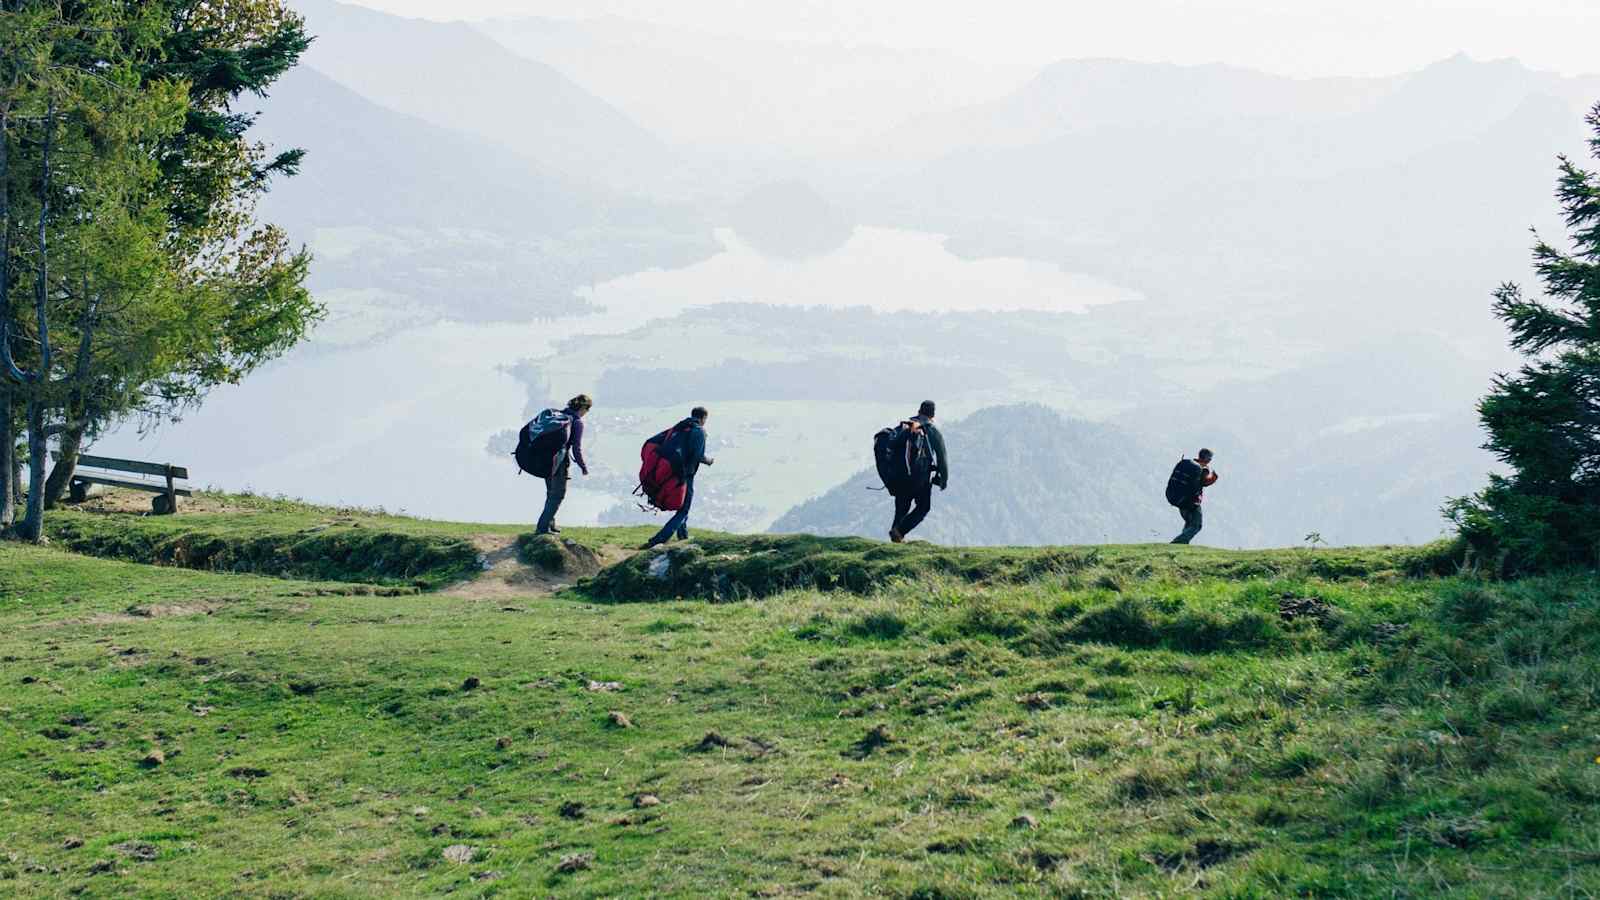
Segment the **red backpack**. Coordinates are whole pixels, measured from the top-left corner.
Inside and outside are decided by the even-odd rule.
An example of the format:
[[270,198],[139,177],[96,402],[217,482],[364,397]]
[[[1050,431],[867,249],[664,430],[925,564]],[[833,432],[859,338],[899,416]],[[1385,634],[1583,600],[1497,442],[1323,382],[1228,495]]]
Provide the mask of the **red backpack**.
[[681,511],[686,498],[686,486],[674,471],[667,449],[669,439],[673,436],[675,429],[669,429],[645,441],[641,449],[641,465],[639,486],[634,493],[645,498],[651,507],[664,511]]

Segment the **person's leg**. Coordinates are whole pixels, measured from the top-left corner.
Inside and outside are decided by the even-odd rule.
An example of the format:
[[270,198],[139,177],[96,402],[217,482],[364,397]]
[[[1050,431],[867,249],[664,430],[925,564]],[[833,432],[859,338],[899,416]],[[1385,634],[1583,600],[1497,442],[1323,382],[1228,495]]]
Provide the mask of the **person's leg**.
[[908,534],[918,526],[928,514],[931,509],[931,499],[933,487],[931,482],[921,486],[917,491],[914,497],[914,507],[909,514],[902,518],[899,530],[903,534]]
[[687,521],[694,497],[694,486],[692,478],[686,486],[685,501],[677,517],[678,525],[676,532],[677,539],[688,541]]
[[546,499],[543,510],[537,524],[536,532],[540,534],[548,534],[554,526],[555,517],[564,499],[568,484],[567,473],[562,470],[545,479],[546,487]]
[[1202,529],[1203,518],[1199,504],[1192,504],[1179,508],[1186,528],[1171,542],[1175,544],[1189,544],[1192,540]]
[[676,534],[681,533],[686,534],[686,523],[689,512],[693,488],[692,480],[686,487],[685,500],[683,505],[648,542],[647,546],[653,546],[667,542]]
[[902,525],[911,507],[913,499],[910,494],[894,495],[895,513],[890,532],[891,539],[898,541],[903,537]]
[[674,535],[684,520],[683,511],[679,510],[666,523],[647,543],[647,547],[654,546],[665,543]]

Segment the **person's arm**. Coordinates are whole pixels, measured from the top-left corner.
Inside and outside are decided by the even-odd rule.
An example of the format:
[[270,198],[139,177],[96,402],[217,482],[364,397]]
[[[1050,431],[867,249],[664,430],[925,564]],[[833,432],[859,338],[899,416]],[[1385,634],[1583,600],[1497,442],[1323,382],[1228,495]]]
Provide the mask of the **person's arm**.
[[706,455],[706,449],[707,439],[704,431],[697,429],[695,433],[695,452],[698,464],[705,465],[714,465],[714,460]]
[[929,432],[930,443],[937,457],[935,482],[943,489],[948,485],[950,471],[946,446],[942,436],[942,432],[936,427],[929,425]]
[[574,417],[571,427],[569,442],[572,452],[573,459],[577,464],[586,477],[589,473],[583,454],[582,447],[584,428],[582,417]]
[[1220,476],[1215,472],[1207,469],[1203,482],[1203,486],[1208,487],[1214,484],[1218,481]]

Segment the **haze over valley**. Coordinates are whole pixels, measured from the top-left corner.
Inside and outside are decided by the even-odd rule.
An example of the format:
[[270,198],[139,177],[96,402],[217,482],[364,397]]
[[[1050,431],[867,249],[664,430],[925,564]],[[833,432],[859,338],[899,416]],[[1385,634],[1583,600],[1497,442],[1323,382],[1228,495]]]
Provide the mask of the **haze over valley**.
[[302,0],[314,47],[261,103],[260,139],[309,151],[298,177],[277,181],[261,210],[315,253],[310,284],[330,314],[308,343],[181,421],[141,437],[131,426],[100,439],[96,451],[190,463],[200,483],[466,520],[530,521],[543,498],[536,480],[517,476],[507,441],[532,413],[581,391],[592,393],[589,480],[577,480],[562,519],[573,524],[648,521],[626,497],[636,481],[639,442],[704,402],[718,464],[698,488],[696,520],[707,527],[883,536],[887,501],[868,491],[872,433],[935,397],[951,438],[956,477],[925,537],[943,542],[1037,544],[1164,539],[1177,526],[1160,493],[1172,461],[1207,444],[1226,480],[1207,501],[1209,541],[1240,548],[1297,544],[1314,531],[1331,543],[1425,542],[1441,533],[1440,498],[1473,492],[1490,469],[1473,404],[1510,360],[1488,301],[1501,281],[1529,278],[1527,228],[1561,234],[1549,193],[1557,150],[1580,154],[1583,111],[1600,98],[1600,77],[1548,74],[1513,60],[1437,59],[1386,77],[1291,78],[1238,67],[1070,58],[1043,65],[972,60],[958,53],[743,37],[621,19],[518,18],[456,23],[417,20],[323,0]]

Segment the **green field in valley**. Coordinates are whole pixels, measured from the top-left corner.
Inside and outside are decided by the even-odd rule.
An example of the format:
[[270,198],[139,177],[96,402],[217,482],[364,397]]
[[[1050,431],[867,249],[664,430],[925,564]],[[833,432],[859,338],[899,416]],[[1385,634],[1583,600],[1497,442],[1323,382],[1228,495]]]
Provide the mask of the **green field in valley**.
[[210,496],[175,518],[77,510],[54,516],[50,548],[0,547],[0,893],[12,896],[893,896],[1593,896],[1600,888],[1600,580],[1590,574],[1493,583],[1456,568],[1450,547],[1245,552],[1155,547],[954,550],[863,541],[708,535],[675,550],[630,556],[642,530],[570,530],[571,546],[523,539],[515,526],[455,525],[252,498]]

